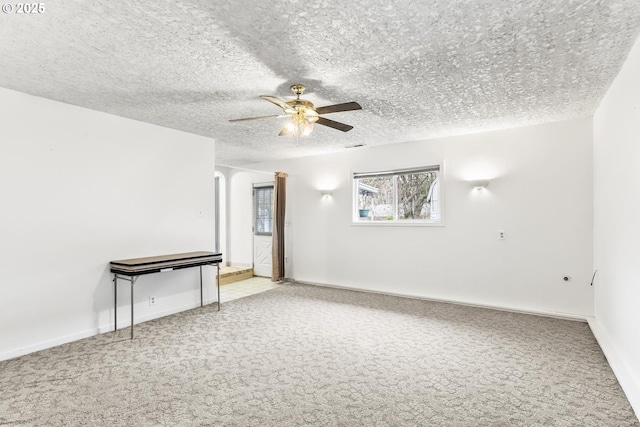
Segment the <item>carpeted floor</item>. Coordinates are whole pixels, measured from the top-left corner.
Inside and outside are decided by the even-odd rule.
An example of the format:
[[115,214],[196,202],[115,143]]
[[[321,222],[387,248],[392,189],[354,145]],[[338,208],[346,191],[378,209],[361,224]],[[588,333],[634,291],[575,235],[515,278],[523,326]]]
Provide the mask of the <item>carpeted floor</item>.
[[128,330],[109,333],[0,363],[0,425],[77,426],[406,426],[640,426],[586,323],[305,285],[287,284],[273,290],[226,303],[218,313],[211,305],[138,325],[134,342],[128,339]]

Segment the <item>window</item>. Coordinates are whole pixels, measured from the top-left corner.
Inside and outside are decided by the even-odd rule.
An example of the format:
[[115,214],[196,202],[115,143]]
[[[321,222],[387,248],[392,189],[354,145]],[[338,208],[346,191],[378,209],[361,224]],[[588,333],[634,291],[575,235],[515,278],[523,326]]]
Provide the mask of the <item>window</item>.
[[255,220],[254,231],[256,235],[272,235],[273,219],[273,200],[274,186],[262,186],[254,188],[254,205]]
[[353,214],[354,222],[361,223],[414,223],[437,224],[441,222],[440,189],[439,179],[440,165],[410,169],[361,173],[354,173],[354,210]]

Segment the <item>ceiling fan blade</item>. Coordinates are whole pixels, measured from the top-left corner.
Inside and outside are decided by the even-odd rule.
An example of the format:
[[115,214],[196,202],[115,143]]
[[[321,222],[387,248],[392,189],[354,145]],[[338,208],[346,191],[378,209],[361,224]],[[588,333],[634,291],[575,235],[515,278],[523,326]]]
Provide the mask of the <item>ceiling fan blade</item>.
[[259,97],[270,102],[278,106],[283,109],[286,113],[291,114],[297,112],[291,106],[284,101],[276,97],[262,95]]
[[359,110],[363,108],[356,102],[350,102],[346,103],[338,104],[316,108],[316,112],[319,114],[324,114],[345,111]]
[[275,118],[280,118],[289,117],[289,115],[269,115],[267,116],[260,116],[247,118],[235,119],[230,119],[229,122],[249,121],[254,120],[268,119]]
[[354,128],[353,127],[353,126],[338,122],[321,117],[319,117],[317,121],[314,123],[330,127],[341,131],[346,132]]

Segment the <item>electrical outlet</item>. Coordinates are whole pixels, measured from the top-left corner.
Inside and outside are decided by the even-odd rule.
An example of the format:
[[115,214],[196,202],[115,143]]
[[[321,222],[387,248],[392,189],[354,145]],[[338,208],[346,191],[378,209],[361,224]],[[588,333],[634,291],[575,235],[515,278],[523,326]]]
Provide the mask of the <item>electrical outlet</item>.
[[156,297],[154,296],[150,296],[149,299],[149,305],[152,306],[156,305]]
[[504,230],[498,230],[498,237],[500,240],[504,240],[506,239],[506,235]]

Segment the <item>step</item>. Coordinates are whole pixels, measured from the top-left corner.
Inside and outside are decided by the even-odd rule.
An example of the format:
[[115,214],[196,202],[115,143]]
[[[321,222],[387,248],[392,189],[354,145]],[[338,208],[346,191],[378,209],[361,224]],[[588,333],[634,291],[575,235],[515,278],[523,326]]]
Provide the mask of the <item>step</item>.
[[243,267],[225,266],[220,268],[220,285],[227,284],[251,278],[254,276],[252,268],[248,267]]

